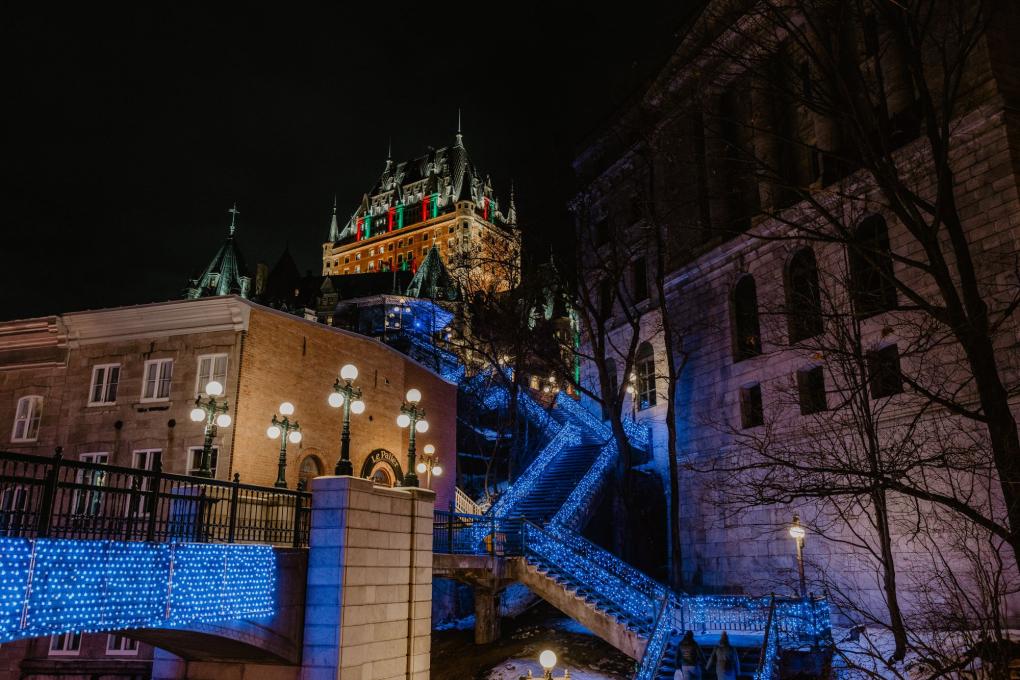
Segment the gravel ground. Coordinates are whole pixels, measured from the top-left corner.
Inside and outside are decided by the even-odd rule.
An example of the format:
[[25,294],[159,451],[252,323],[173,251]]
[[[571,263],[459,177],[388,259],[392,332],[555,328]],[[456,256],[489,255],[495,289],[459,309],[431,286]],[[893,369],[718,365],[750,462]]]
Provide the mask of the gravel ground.
[[623,680],[633,677],[635,662],[544,602],[514,620],[504,620],[501,639],[488,645],[474,645],[472,630],[456,630],[434,631],[432,638],[431,676],[434,680],[516,680],[530,669],[536,678],[541,678],[543,672],[538,662],[539,652],[549,648],[557,654],[558,662],[554,674],[559,678],[567,668],[573,680]]

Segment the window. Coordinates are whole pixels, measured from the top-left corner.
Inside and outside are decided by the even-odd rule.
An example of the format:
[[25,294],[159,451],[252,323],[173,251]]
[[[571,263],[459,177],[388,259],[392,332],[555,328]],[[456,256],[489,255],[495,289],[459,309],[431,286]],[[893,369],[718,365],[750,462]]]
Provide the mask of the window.
[[821,365],[798,371],[796,375],[799,399],[800,411],[802,415],[809,415],[827,410],[827,403],[823,370]]
[[645,257],[640,257],[635,260],[632,265],[633,290],[634,302],[640,302],[648,299],[647,268]]
[[60,655],[75,656],[79,654],[81,643],[81,632],[69,632],[52,636],[51,635],[49,651],[49,655]]
[[36,524],[32,519],[33,515],[26,515],[29,490],[27,486],[10,484],[5,486],[0,494],[0,529],[5,537],[21,537],[21,532],[26,529],[31,530],[32,526]]
[[852,295],[857,315],[861,318],[866,318],[885,311],[895,309],[897,304],[888,232],[885,220],[880,216],[874,215],[864,220],[857,228],[854,238],[850,245],[850,267]]
[[43,404],[43,397],[38,395],[31,395],[20,398],[17,404],[11,442],[22,442],[37,441]]
[[[105,470],[91,467],[77,469],[75,480],[78,487],[74,493],[72,502],[73,514],[79,517],[97,517],[101,513],[104,494],[103,489],[105,485],[107,474]],[[108,464],[109,454],[105,452],[81,454],[80,458],[81,462],[102,466]]]
[[142,401],[169,400],[173,365],[173,359],[158,359],[145,361],[145,378],[143,384]]
[[[188,475],[194,475],[201,470],[202,462],[203,447],[189,447],[189,464]],[[212,477],[216,476],[217,461],[218,455],[218,447],[211,447],[210,460],[210,466]]]
[[129,638],[114,634],[109,634],[108,637],[106,650],[109,655],[137,655],[139,647],[138,641]]
[[373,261],[368,263],[367,268],[369,272],[375,271],[375,262]]
[[903,392],[903,380],[900,365],[900,359],[897,345],[889,345],[867,353],[867,359],[871,396],[876,399],[897,394]]
[[644,342],[639,346],[635,360],[635,370],[637,382],[637,390],[638,408],[641,410],[656,406],[656,382],[654,353],[650,343]]
[[759,383],[749,385],[745,386],[740,389],[740,405],[741,427],[746,429],[762,425],[764,424],[762,397],[761,387]]
[[761,341],[755,279],[750,275],[744,275],[739,280],[734,290],[733,298],[734,348],[734,360],[738,362],[761,354]]
[[302,462],[299,469],[299,477],[298,486],[299,490],[309,490],[311,479],[322,475],[324,467],[321,460],[316,455],[308,455]]
[[226,389],[227,362],[228,362],[227,354],[220,354],[202,355],[198,357],[198,371],[195,392],[197,396],[206,396],[203,390],[208,383],[212,381],[218,382]]
[[789,340],[793,343],[819,335],[823,329],[819,282],[816,262],[812,248],[803,248],[794,253],[787,266],[786,285],[787,319]]
[[[139,470],[152,471],[156,465],[156,461],[160,459],[161,455],[161,449],[143,449],[141,450],[135,450],[132,455],[132,467]],[[137,498],[135,507],[128,509],[129,514],[132,512],[139,516],[147,516],[149,512],[148,498],[144,496]],[[141,494],[145,494],[151,490],[151,478],[142,476],[139,490]]]
[[93,405],[112,404],[116,402],[120,368],[119,364],[94,365],[93,369],[88,404]]

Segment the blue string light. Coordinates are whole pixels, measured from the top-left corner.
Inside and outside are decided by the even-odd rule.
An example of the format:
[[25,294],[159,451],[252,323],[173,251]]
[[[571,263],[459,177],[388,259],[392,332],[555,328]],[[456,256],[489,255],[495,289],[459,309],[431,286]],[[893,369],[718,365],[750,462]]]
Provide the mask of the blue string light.
[[94,632],[128,628],[184,626],[198,622],[272,616],[275,612],[276,556],[271,546],[206,544],[158,544],[133,542],[48,539],[0,538],[0,642],[70,632]]

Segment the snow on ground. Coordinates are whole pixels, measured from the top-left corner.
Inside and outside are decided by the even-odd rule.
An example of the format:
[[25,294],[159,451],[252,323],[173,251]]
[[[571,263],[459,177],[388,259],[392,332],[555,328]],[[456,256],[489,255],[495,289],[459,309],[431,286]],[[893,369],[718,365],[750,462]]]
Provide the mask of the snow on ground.
[[475,626],[475,615],[470,615],[463,618],[437,624],[434,626],[433,630],[437,631],[456,630],[473,630]]

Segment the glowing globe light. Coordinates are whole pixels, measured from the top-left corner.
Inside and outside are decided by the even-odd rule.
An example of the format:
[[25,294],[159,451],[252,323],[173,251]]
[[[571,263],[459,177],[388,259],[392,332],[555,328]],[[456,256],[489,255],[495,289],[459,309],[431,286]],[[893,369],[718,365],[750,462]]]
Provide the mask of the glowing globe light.
[[223,386],[220,382],[213,380],[208,383],[205,387],[205,393],[210,396],[216,397],[222,395],[224,390]]
[[432,469],[432,474],[437,477],[442,475],[443,469],[440,465],[436,464]]
[[352,381],[356,379],[358,375],[358,369],[352,364],[347,364],[342,367],[340,372],[341,378],[348,381]]
[[426,444],[423,449],[425,454],[430,455],[434,454],[435,452],[435,446],[431,444]]
[[352,413],[357,414],[362,414],[365,410],[365,403],[360,400],[355,400],[351,402],[350,408]]
[[229,427],[232,421],[231,417],[227,414],[223,413],[224,414],[219,414],[216,418],[216,422],[217,426],[222,427]]
[[302,438],[302,433],[299,431],[291,431],[288,435],[289,442],[293,444],[297,444],[301,442]]
[[806,535],[806,531],[803,526],[798,525],[794,525],[789,528],[789,532],[790,536],[796,539],[803,539]]
[[416,466],[416,471],[420,474],[424,474],[427,470],[428,469],[426,464],[422,462],[419,462]]
[[550,671],[555,667],[557,659],[556,654],[550,650],[544,650],[539,657],[539,663],[545,670]]
[[205,419],[206,415],[204,410],[196,407],[190,411],[189,417],[192,421],[199,422],[203,421]]
[[342,406],[344,402],[344,397],[341,393],[333,392],[328,397],[328,402],[330,406],[334,408],[338,408]]
[[266,432],[267,437],[274,440],[278,438],[281,435],[282,431],[280,427],[276,425],[271,425]]
[[404,428],[408,427],[410,424],[410,417],[406,414],[402,413],[397,417],[396,421],[399,427]]
[[287,416],[292,415],[295,409],[294,405],[290,402],[282,402],[279,407],[279,411],[282,415]]
[[415,428],[418,433],[423,433],[427,432],[429,428],[429,423],[425,420],[420,420],[416,422]]
[[412,388],[407,391],[406,396],[406,401],[413,404],[417,403],[421,400],[422,396],[421,391],[415,388]]

